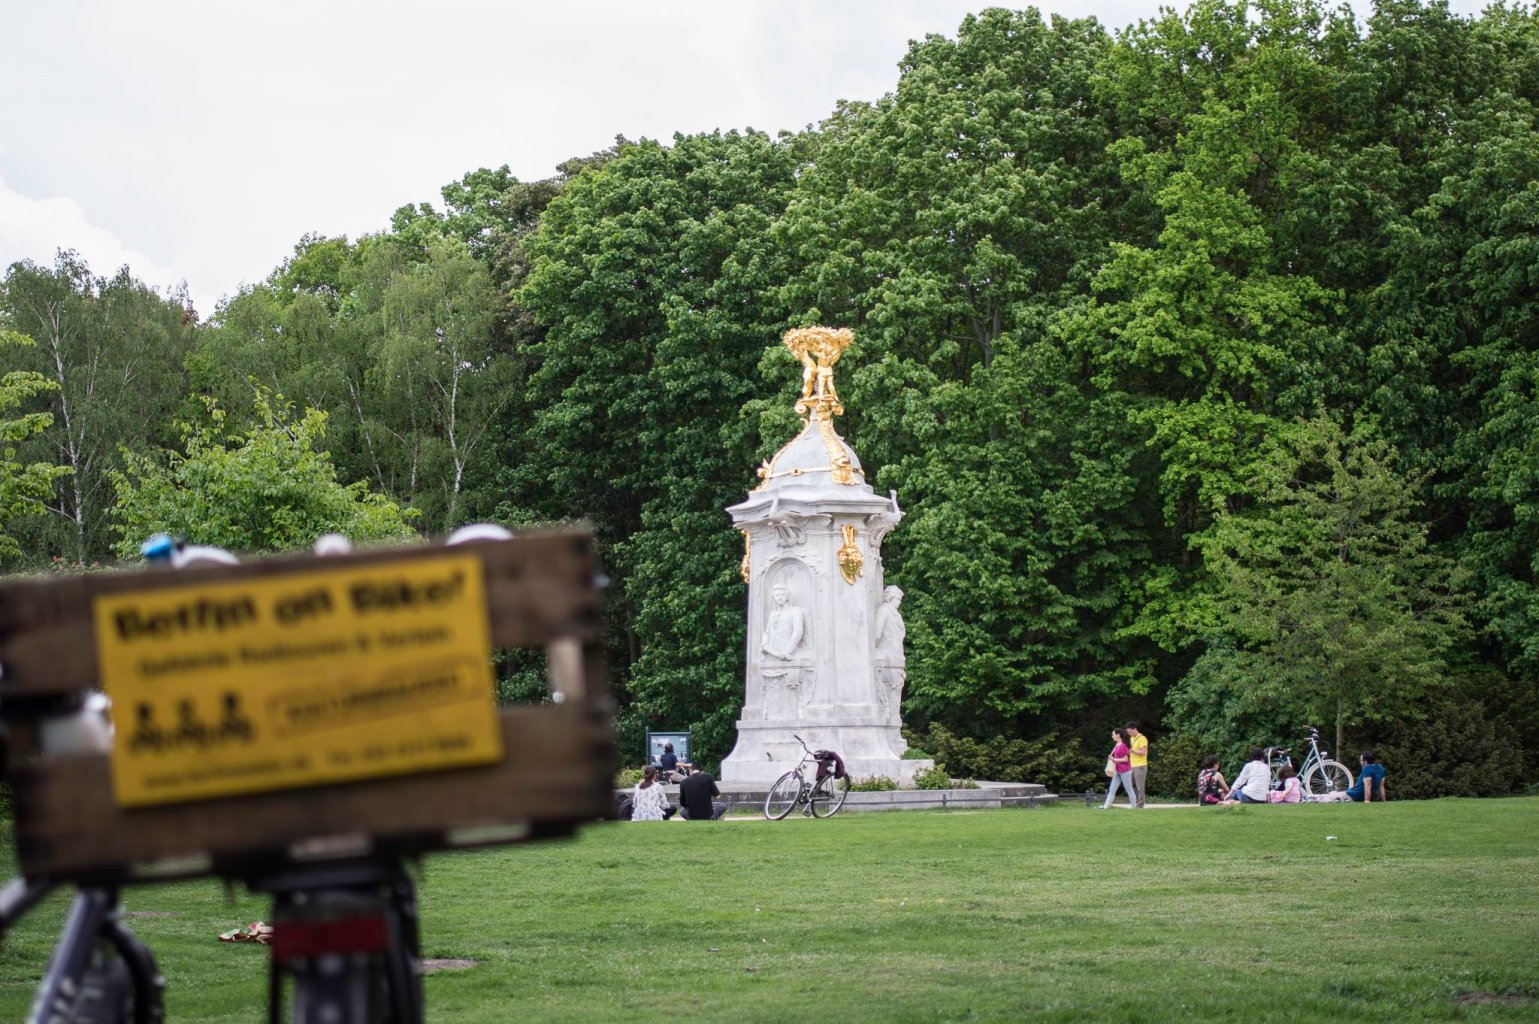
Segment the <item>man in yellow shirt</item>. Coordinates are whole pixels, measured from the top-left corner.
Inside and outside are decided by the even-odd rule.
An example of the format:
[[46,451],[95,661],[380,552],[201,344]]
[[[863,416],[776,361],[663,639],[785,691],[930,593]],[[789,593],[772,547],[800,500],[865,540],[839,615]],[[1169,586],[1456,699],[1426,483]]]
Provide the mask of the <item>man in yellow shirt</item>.
[[1141,733],[1136,721],[1129,721],[1126,726],[1130,751],[1131,776],[1136,808],[1145,807],[1145,785],[1148,761],[1148,738]]

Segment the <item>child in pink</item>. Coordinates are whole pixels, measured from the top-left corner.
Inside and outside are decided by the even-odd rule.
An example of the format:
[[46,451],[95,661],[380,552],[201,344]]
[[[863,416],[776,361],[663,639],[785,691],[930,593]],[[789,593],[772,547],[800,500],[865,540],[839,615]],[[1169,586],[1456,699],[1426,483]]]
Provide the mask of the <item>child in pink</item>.
[[1278,773],[1280,788],[1268,792],[1268,803],[1302,803],[1301,785],[1294,768],[1290,766],[1283,766]]

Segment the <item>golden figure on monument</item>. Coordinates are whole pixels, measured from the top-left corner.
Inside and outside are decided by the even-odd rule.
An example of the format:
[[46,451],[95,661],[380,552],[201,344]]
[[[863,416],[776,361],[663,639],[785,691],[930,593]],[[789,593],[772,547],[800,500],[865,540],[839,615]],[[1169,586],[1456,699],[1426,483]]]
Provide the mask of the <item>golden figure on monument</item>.
[[845,543],[837,550],[837,558],[841,573],[847,583],[853,585],[859,577],[864,565],[864,559],[856,543],[857,530],[853,524],[846,524],[840,527]]
[[[833,418],[845,412],[834,385],[834,366],[855,339],[851,329],[815,326],[788,330],[783,337],[784,345],[803,363],[802,392],[793,408],[804,419],[803,437],[815,427],[827,454],[829,475],[833,483],[850,486],[860,482],[860,473],[833,427]],[[761,489],[773,479],[782,476],[798,476],[819,470],[803,464],[777,469],[780,458],[797,443],[793,441],[772,459],[766,460],[756,469]]]
[[803,364],[802,396],[794,406],[798,414],[806,418],[813,409],[819,410],[825,420],[832,416],[844,414],[834,385],[833,368],[847,348],[853,343],[854,335],[850,329],[817,326],[788,330],[784,336],[784,344]]

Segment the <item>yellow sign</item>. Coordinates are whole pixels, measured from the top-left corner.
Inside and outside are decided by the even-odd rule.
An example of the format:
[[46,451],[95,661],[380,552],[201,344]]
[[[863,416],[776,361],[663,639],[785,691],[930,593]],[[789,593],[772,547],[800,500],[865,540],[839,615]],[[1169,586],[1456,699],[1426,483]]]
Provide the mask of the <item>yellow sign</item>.
[[93,609],[102,685],[112,699],[116,727],[112,768],[116,797],[123,806],[151,805],[495,762],[503,755],[495,704],[482,562],[475,555],[456,555],[363,567],[308,570],[238,581],[96,597]]

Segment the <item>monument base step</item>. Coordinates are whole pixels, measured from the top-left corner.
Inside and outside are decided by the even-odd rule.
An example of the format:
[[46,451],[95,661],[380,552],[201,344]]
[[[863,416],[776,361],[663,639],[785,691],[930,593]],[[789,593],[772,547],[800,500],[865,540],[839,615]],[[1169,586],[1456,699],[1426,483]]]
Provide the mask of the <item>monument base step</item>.
[[[858,791],[850,792],[840,813],[891,810],[974,810],[1016,807],[1036,808],[1056,802],[1060,798],[1039,784],[979,782],[977,789]],[[743,782],[720,782],[721,800],[727,804],[729,813],[760,813],[769,788],[767,784]],[[677,786],[670,785],[664,788],[671,802],[677,802]],[[630,790],[616,790],[616,799],[630,794]]]

